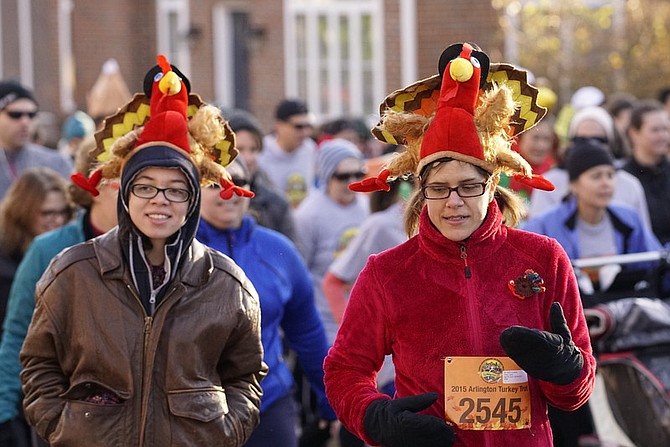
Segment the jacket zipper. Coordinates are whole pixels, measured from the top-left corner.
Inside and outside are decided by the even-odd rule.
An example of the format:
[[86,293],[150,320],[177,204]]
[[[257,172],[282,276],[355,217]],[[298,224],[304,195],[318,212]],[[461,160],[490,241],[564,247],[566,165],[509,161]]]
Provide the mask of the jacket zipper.
[[[153,320],[152,316],[145,316],[144,320],[143,337],[143,348],[142,353],[143,357],[142,361],[141,384],[142,382],[141,391],[141,408],[139,434],[140,437],[139,442],[139,447],[143,446],[145,441],[144,436],[146,421],[148,415],[148,411],[145,411],[145,397],[148,397],[149,393],[145,391],[144,387],[145,377],[145,368],[144,366],[147,348],[150,336],[152,330]],[[146,403],[146,407],[148,407],[148,400]]]
[[[466,291],[466,297],[468,309],[468,319],[470,323],[471,331],[475,353],[480,353],[483,349],[481,337],[481,327],[479,313],[479,307],[477,303],[477,293],[473,288],[477,284],[467,280],[465,283]],[[460,256],[463,261],[465,278],[468,279],[472,277],[471,271],[468,262],[468,257],[466,247],[463,243],[460,246]],[[488,431],[484,431],[484,438],[485,440],[484,445],[493,445],[492,435]]]
[[460,246],[460,256],[463,261],[464,265],[464,268],[465,278],[471,278],[471,272],[468,264],[466,246],[462,244]]
[[[148,411],[144,410],[148,407],[148,400],[145,404],[145,398],[148,398],[149,394],[145,389],[144,385],[145,379],[145,373],[146,369],[144,365],[148,346],[153,324],[153,317],[145,314],[143,329],[143,348],[142,353],[143,357],[142,361],[141,380],[141,398],[139,436],[139,441],[138,446],[141,447],[144,445],[144,435]],[[138,295],[130,284],[125,285],[139,304],[143,312],[145,312],[144,307]],[[174,286],[161,302],[160,304],[166,301],[169,296],[177,289]],[[152,295],[150,299],[152,310],[154,310],[155,300],[155,293],[152,292]]]

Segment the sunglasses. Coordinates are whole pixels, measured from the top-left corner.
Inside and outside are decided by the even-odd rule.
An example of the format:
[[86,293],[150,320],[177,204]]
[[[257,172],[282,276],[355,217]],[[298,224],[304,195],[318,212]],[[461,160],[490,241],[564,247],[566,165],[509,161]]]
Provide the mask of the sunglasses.
[[[245,178],[238,177],[234,176],[231,176],[231,180],[234,185],[240,187],[244,187],[248,185],[249,185],[249,181]],[[213,184],[208,187],[215,189],[220,189],[221,185],[217,184]]]
[[312,127],[313,126],[309,123],[292,123],[293,127],[297,130],[311,129]]
[[362,180],[365,176],[365,172],[343,172],[341,173],[333,173],[332,178],[333,178],[340,181],[355,181]]
[[31,119],[31,120],[35,118],[37,114],[37,112],[33,111],[29,112],[21,111],[9,111],[5,110],[5,112],[10,118],[14,120],[18,120],[25,116],[26,116]]
[[231,179],[234,185],[239,187],[243,187],[249,184],[249,181],[245,178],[238,177],[234,176],[231,176]]

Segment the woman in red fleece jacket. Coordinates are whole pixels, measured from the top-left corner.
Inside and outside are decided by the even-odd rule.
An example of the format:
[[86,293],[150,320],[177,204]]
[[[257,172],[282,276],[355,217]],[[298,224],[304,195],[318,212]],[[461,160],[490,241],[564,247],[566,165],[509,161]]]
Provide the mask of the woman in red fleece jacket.
[[[391,161],[378,177],[352,185],[352,189],[368,191],[385,188],[387,182],[409,171],[418,175],[420,189],[409,206],[405,221],[408,232],[416,235],[398,247],[370,257],[353,288],[338,335],[324,363],[327,395],[341,422],[369,444],[389,446],[552,446],[552,434],[547,415],[547,404],[571,411],[586,403],[594,386],[595,364],[575,278],[568,258],[556,240],[510,228],[521,219],[522,205],[516,197],[498,185],[499,173],[506,172],[534,187],[552,189],[543,178],[533,174],[527,162],[510,150],[509,123],[521,121],[510,88],[504,84],[486,85],[487,73],[501,70],[500,66],[489,66],[487,55],[465,43],[447,47],[439,60],[442,79],[419,81],[436,84],[440,94],[432,121],[425,117],[426,104],[420,113],[387,111],[379,128],[389,135],[405,139],[408,151]],[[392,354],[396,370],[396,395],[393,400],[376,390],[376,375],[386,354]],[[525,84],[526,93],[537,95],[535,89]]]

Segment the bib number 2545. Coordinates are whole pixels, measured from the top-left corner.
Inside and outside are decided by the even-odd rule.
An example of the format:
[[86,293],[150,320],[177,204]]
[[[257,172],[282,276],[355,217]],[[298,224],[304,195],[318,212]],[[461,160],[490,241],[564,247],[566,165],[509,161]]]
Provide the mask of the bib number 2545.
[[521,398],[500,398],[493,404],[489,398],[479,398],[475,399],[464,397],[459,401],[459,405],[465,409],[460,418],[459,423],[464,424],[471,424],[476,423],[483,424],[487,424],[495,420],[502,424],[506,423],[510,423],[514,424],[519,422],[522,414],[520,403],[521,403]]

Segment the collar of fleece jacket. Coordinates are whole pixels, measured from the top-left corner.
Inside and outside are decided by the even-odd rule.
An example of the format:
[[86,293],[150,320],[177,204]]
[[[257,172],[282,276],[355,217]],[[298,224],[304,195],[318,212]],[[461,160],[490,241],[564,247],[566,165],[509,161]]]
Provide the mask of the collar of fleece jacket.
[[486,217],[480,227],[469,237],[463,241],[452,241],[443,236],[431,222],[425,206],[421,211],[418,236],[421,249],[440,262],[463,263],[461,247],[465,247],[468,262],[485,257],[490,256],[500,248],[506,239],[507,235],[507,228],[502,223],[502,215],[496,201],[494,200],[489,204]]

